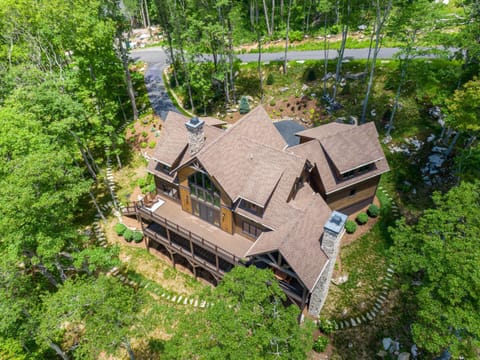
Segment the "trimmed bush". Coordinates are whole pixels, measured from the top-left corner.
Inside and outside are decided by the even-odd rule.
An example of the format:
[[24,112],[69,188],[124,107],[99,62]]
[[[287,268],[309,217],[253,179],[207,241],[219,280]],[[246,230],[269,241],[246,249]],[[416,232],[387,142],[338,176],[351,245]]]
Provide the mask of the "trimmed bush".
[[133,233],[132,240],[136,243],[140,243],[143,239],[143,233],[140,231],[134,231]]
[[141,142],[140,147],[142,148],[146,148],[147,147],[147,143],[145,142]]
[[142,131],[142,137],[146,138],[148,135],[149,134],[145,131]]
[[127,242],[131,242],[133,239],[134,235],[134,231],[130,230],[131,229],[126,229],[123,234],[124,238]]
[[328,338],[323,336],[319,336],[313,345],[313,348],[315,351],[320,353],[325,351],[329,342],[329,340]]
[[320,331],[327,335],[331,334],[335,329],[333,322],[330,321],[324,318],[320,318],[318,323],[318,327]]
[[154,141],[150,141],[148,145],[148,147],[152,149],[155,148],[156,144],[156,142]]
[[367,212],[367,213],[370,217],[374,218],[378,216],[380,211],[379,207],[374,204],[371,204],[368,209]]
[[121,223],[117,223],[114,229],[118,236],[122,236],[126,230],[127,229],[125,225]]
[[245,114],[249,112],[250,111],[250,107],[247,98],[244,96],[242,96],[240,102],[239,106],[239,110],[240,114]]
[[361,213],[357,216],[356,220],[359,225],[362,225],[368,222],[368,215],[365,213]]
[[269,85],[273,85],[274,83],[274,77],[272,73],[269,73],[269,74],[266,80],[266,84]]
[[355,232],[357,228],[357,224],[353,221],[351,220],[347,220],[345,226],[346,232],[350,234],[351,234]]

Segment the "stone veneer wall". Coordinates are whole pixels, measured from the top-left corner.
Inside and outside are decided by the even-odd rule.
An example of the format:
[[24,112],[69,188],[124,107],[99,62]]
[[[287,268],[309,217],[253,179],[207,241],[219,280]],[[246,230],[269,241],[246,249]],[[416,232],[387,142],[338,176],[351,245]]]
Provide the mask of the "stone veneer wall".
[[339,235],[326,229],[325,228],[322,240],[322,247],[329,259],[317,283],[314,288],[310,297],[308,313],[316,317],[318,316],[323,306],[327,296],[337,256],[339,252],[341,240],[345,231],[343,228]]

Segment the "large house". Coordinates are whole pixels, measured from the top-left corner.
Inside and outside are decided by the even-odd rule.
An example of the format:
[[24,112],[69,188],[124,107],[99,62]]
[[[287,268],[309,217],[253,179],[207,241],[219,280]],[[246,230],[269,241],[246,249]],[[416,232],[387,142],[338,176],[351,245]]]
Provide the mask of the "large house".
[[262,107],[257,107],[225,131],[219,128],[220,121],[210,118],[189,118],[173,112],[168,114],[154,154],[148,165],[148,171],[154,175],[159,202],[139,202],[134,210],[142,225],[148,247],[157,249],[170,257],[174,265],[179,262],[189,267],[195,275],[207,276],[216,282],[235,265],[252,265],[273,270],[288,299],[313,315],[318,315],[326,297],[347,215],[372,202],[381,174],[389,170],[373,122],[358,126],[338,123],[332,123],[299,132],[300,144],[289,148]]

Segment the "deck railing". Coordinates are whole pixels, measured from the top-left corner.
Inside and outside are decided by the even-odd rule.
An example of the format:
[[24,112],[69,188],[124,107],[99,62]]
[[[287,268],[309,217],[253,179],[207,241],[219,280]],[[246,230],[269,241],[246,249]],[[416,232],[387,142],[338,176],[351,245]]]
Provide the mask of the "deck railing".
[[235,265],[239,264],[241,262],[241,258],[209,241],[185,228],[157,214],[146,207],[142,200],[137,202],[128,204],[123,208],[130,210],[134,207],[136,212],[142,216],[154,221],[159,225],[163,225],[167,228],[186,238],[187,239],[227,261]]

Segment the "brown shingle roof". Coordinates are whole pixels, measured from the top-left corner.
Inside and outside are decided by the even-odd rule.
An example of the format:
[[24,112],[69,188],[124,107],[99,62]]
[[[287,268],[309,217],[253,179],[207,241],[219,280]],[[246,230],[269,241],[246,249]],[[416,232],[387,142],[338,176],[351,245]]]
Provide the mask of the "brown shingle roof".
[[[371,152],[373,158],[377,158],[371,171],[347,180],[340,179],[336,174],[334,163],[328,157],[326,152],[321,144],[325,139],[319,140],[315,139],[299,145],[287,149],[294,154],[307,158],[316,165],[318,172],[326,193],[327,194],[334,192],[340,189],[363,181],[369,178],[379,175],[388,171],[389,169],[388,165],[378,140],[378,135],[373,123],[368,123],[359,127],[352,128],[342,134],[348,133],[352,136],[362,136],[362,141],[369,141],[368,147],[373,149]],[[354,157],[359,158],[355,152],[355,147],[349,148],[348,146],[343,154],[344,157]],[[332,142],[337,135],[332,137]],[[354,131],[353,135],[350,131]]]
[[274,231],[264,232],[248,251],[246,255],[250,256],[278,250],[296,273],[308,289],[312,290],[316,282],[328,259],[328,258],[322,249],[320,240],[323,233],[323,227],[329,218],[331,211],[320,195],[314,193],[309,186],[304,188],[305,196],[301,196],[301,203],[295,204],[303,209],[294,211],[293,205],[291,208],[292,212],[288,219],[279,228]]
[[312,128],[301,131],[295,134],[296,136],[312,139],[317,139],[321,140],[322,139],[336,134],[344,131],[352,129],[355,125],[347,124],[333,122],[331,123]]
[[[190,118],[175,112],[169,112],[163,126],[163,130],[159,139],[153,155],[148,167],[149,171],[165,179],[169,179],[172,177],[160,172],[156,169],[156,162],[163,163],[171,167],[187,162],[191,159],[188,142],[188,131],[184,125]],[[204,124],[205,143],[204,148],[221,135],[224,131],[218,128]]]
[[378,135],[374,123],[370,122],[360,126],[356,126],[348,130],[340,132],[320,140],[322,146],[329,157],[335,166],[341,174],[360,167],[374,162],[384,158],[384,154],[378,142]]
[[200,117],[201,120],[204,120],[205,124],[207,124],[207,125],[221,128],[222,126],[227,124],[226,122],[212,117]]

